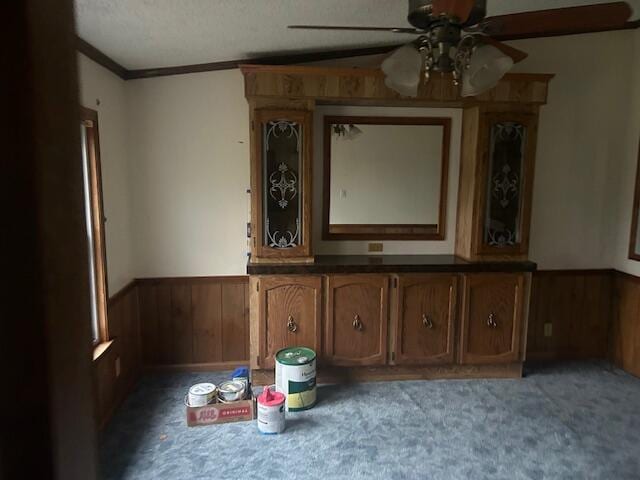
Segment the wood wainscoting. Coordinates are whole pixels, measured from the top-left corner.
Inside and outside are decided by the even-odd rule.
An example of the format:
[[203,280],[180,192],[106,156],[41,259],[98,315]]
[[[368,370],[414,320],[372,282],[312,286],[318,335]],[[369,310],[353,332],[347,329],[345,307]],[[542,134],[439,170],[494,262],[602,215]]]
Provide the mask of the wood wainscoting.
[[93,363],[94,371],[94,386],[97,423],[101,428],[107,422],[115,408],[120,404],[138,378],[141,370],[140,325],[138,303],[138,292],[135,279],[109,299],[107,307],[107,317],[108,329],[111,340],[102,353]]
[[601,270],[560,270],[538,271],[533,276],[528,334],[527,360],[608,358],[608,340],[611,322],[614,292],[613,269]]
[[205,369],[228,368],[248,363],[249,354],[249,309],[248,276],[224,276],[220,277],[189,277],[142,279],[137,280],[139,292],[142,357],[144,367],[170,366],[182,369]]
[[[103,426],[117,405],[121,402],[144,368],[170,368],[186,370],[204,370],[229,369],[249,362],[249,276],[244,276],[224,277],[192,277],[143,279],[135,280],[108,301],[108,325],[113,342],[94,363],[98,423]],[[636,376],[640,376],[640,278],[611,270],[561,270],[557,271],[538,271],[533,276],[528,335],[527,360],[609,358],[619,367]],[[116,361],[119,357],[120,371],[116,376]]]
[[615,288],[615,294],[613,300],[613,323],[610,338],[611,359],[615,365],[636,376],[640,377],[640,277],[616,271],[614,280]]

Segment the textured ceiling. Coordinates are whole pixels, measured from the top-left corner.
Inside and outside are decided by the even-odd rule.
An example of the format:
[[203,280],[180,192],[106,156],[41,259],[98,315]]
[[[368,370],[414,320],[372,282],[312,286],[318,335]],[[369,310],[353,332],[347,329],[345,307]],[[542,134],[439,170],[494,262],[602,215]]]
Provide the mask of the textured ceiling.
[[[287,30],[287,24],[323,24],[379,26],[409,26],[406,20],[407,0],[106,0],[75,0],[78,35],[128,69],[137,69],[245,59],[261,56],[386,45],[408,41],[413,35],[378,32],[332,32]],[[549,8],[604,3],[611,0],[487,0],[488,16]],[[632,19],[640,17],[640,0],[629,0],[634,12]]]

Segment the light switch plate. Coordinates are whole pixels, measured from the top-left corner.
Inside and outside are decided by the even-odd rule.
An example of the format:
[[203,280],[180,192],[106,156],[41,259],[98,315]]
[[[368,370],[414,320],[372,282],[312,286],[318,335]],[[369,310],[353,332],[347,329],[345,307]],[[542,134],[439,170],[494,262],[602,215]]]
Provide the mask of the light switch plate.
[[371,252],[382,252],[383,250],[383,243],[369,243],[368,246],[368,251]]
[[115,372],[116,378],[120,376],[121,370],[120,356],[115,359]]
[[552,323],[545,323],[544,326],[544,336],[547,337],[551,337],[552,335],[552,327],[553,327]]

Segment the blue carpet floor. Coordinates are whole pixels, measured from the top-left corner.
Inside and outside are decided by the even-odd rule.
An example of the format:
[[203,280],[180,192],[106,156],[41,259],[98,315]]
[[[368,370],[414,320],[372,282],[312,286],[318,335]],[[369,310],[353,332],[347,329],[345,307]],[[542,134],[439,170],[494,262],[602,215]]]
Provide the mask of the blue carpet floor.
[[288,414],[286,432],[278,436],[261,436],[254,421],[187,428],[182,400],[189,385],[201,381],[219,382],[225,374],[154,374],[145,376],[115,415],[103,434],[100,453],[103,479],[305,479],[474,479],[640,479],[640,380],[602,363],[570,363],[529,369],[523,380],[467,380],[388,382],[319,387],[319,404],[310,411]]

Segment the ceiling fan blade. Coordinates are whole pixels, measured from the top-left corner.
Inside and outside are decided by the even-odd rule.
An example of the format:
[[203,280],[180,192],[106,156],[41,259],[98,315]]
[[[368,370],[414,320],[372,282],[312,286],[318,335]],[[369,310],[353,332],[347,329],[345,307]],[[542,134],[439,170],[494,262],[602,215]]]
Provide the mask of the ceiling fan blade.
[[528,53],[522,51],[505,44],[491,37],[484,35],[478,35],[483,43],[494,46],[496,48],[506,55],[512,58],[514,63],[518,63],[528,57]]
[[530,38],[538,36],[572,34],[607,30],[624,27],[633,12],[627,2],[612,2],[612,3],[534,11],[515,14],[488,17],[480,23],[486,33],[500,39]]
[[376,27],[354,26],[337,26],[315,25],[289,25],[288,28],[293,29],[320,30],[333,30],[356,31],[386,31],[396,33],[407,33],[414,34],[424,33],[424,31],[413,28],[401,27]]
[[457,17],[461,24],[467,21],[475,4],[475,0],[432,0],[432,16],[448,15]]

